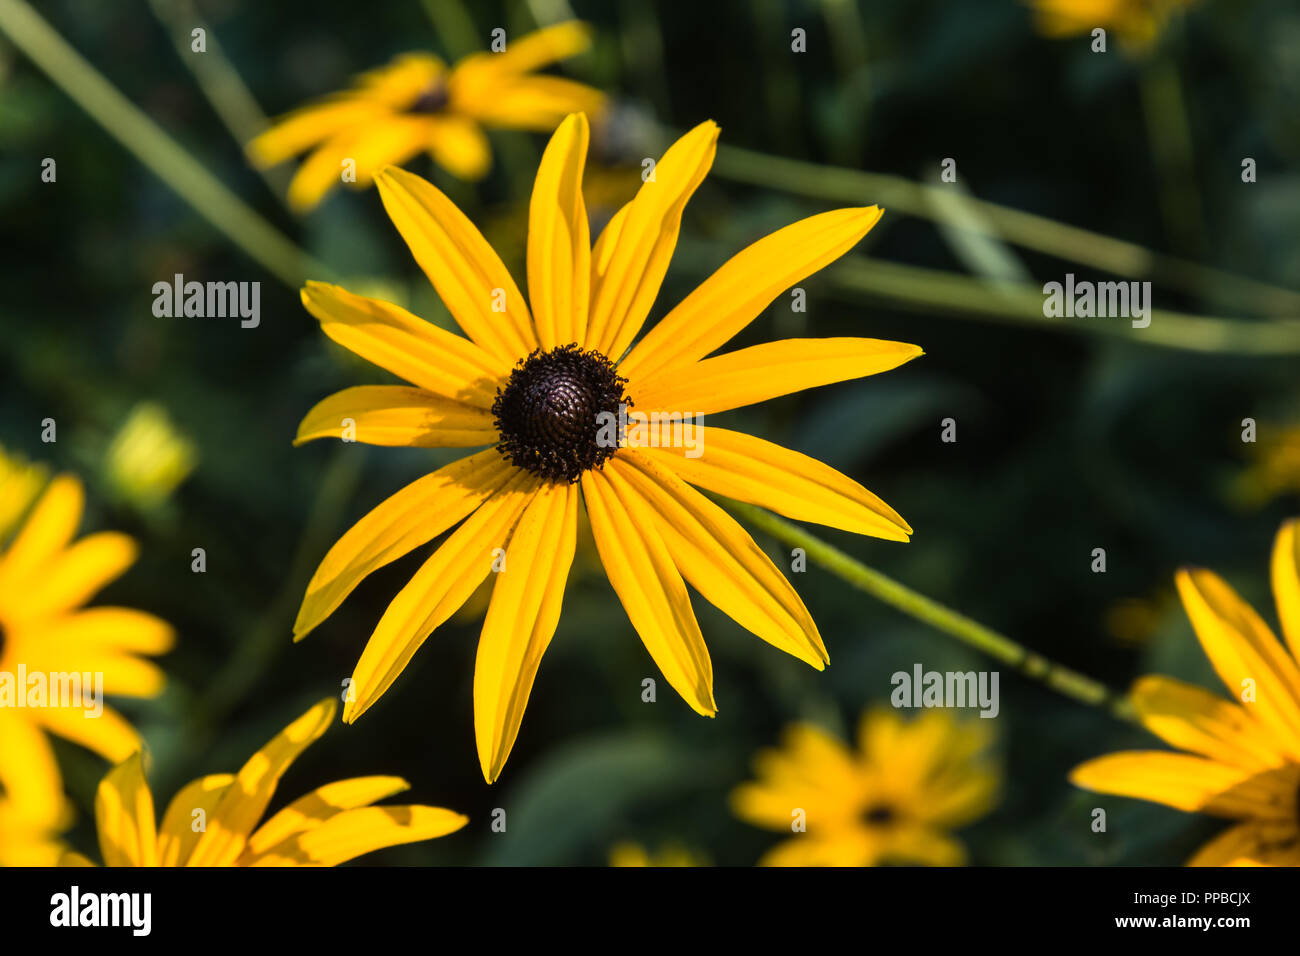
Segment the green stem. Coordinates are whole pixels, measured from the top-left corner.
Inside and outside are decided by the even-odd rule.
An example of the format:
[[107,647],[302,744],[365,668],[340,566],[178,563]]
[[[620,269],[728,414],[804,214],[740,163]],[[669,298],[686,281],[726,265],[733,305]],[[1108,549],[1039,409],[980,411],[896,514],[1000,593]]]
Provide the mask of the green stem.
[[[1017,245],[1130,278],[1150,280],[1187,291],[1212,302],[1229,301],[1260,315],[1300,316],[1300,293],[1189,261],[1157,253],[1139,245],[1061,223],[1051,219],[982,200],[965,199],[984,222],[981,231]],[[719,146],[712,171],[715,175],[738,182],[775,188],[817,199],[855,204],[875,203],[892,211],[936,221],[946,221],[943,187],[918,183],[901,177],[823,165],[769,155],[732,146]]]
[[786,544],[803,549],[807,558],[854,587],[947,634],[1022,674],[1077,701],[1105,709],[1120,720],[1134,720],[1129,701],[1095,680],[1048,659],[1005,636],[891,579],[789,522],[754,506],[729,500],[727,508]]
[[1035,325],[1061,331],[1107,335],[1126,339],[1131,343],[1210,353],[1228,353],[1246,356],[1300,355],[1300,320],[1247,321],[1151,309],[1149,326],[1135,329],[1127,318],[1055,318],[1044,315],[1042,288],[1022,284],[994,282],[955,273],[851,256],[825,270],[835,290],[886,301],[902,307],[984,318],[991,321]]
[[[241,149],[268,126],[268,118],[224,52],[214,32],[199,16],[191,0],[148,0],[156,18],[171,36],[182,64],[188,69],[211,106]],[[290,177],[283,166],[257,169],[277,200],[288,210],[286,197]],[[191,30],[202,27],[206,37],[205,52],[196,54],[191,51]]]
[[1193,161],[1194,149],[1184,96],[1176,65],[1168,56],[1161,54],[1143,64],[1138,78],[1151,152],[1156,169],[1160,201],[1170,242],[1188,253],[1199,253],[1204,245],[1199,192],[1196,186]]
[[211,174],[110,83],[23,0],[0,0],[0,30],[95,120],[193,208],[269,272],[296,290],[306,278],[330,278],[333,271],[303,252]]

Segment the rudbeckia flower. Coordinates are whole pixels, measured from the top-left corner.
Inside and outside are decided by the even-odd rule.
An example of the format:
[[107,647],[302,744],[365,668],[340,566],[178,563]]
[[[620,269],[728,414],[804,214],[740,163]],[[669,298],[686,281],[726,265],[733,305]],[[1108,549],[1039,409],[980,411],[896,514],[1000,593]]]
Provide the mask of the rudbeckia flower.
[[389,164],[401,164],[423,151],[459,179],[478,180],[491,168],[491,153],[484,126],[551,132],[569,112],[598,113],[605,100],[597,90],[564,78],[534,74],[536,70],[587,50],[591,32],[585,24],[570,20],[509,41],[502,52],[470,54],[449,69],[438,57],[417,52],[398,57],[389,65],[362,75],[353,89],[288,114],[249,143],[246,151],[255,165],[268,168],[306,151],[312,151],[291,181],[288,198],[293,207],[302,211],[314,207],[332,187],[341,183],[345,159],[355,162],[355,187],[362,188],[371,184],[375,172]]
[[55,867],[66,849],[58,836],[72,823],[72,810],[60,794],[52,802],[35,804],[30,801],[19,801],[0,795],[0,867]]
[[1218,576],[1205,569],[1183,569],[1175,577],[1179,594],[1202,647],[1232,700],[1170,677],[1154,675],[1138,679],[1131,692],[1132,703],[1144,727],[1183,753],[1164,751],[1125,751],[1090,760],[1071,772],[1071,782],[1089,790],[1144,799],[1189,812],[1201,812],[1236,822],[1199,850],[1189,862],[1192,866],[1255,865],[1300,865],[1300,657],[1300,520],[1292,519],[1277,534],[1271,562],[1272,585],[1286,645],[1280,643],[1263,619]]
[[1028,0],[1035,12],[1035,27],[1045,36],[1056,38],[1088,33],[1099,27],[1115,32],[1129,46],[1140,49],[1153,43],[1175,12],[1191,4],[1192,0]]
[[620,868],[632,868],[647,867],[664,868],[709,866],[708,861],[702,855],[676,843],[665,844],[653,853],[647,850],[645,846],[632,842],[622,842],[611,848],[609,866]]
[[20,457],[9,454],[0,446],[0,542],[15,527],[47,482],[48,475],[45,468],[30,463]]
[[754,764],[758,780],[736,787],[731,798],[734,814],[755,826],[794,835],[768,852],[759,862],[766,866],[867,866],[890,863],[954,866],[965,863],[965,849],[948,832],[983,816],[994,805],[999,776],[983,753],[989,745],[989,731],[980,718],[960,722],[945,711],[932,710],[909,722],[890,709],[869,709],[860,719],[856,753],[836,737],[811,724],[800,723],[786,729],[782,748],[761,752]]
[[487,576],[497,572],[478,647],[474,679],[475,728],[482,771],[489,783],[497,778],[515,740],[538,666],[556,628],[583,501],[604,570],[653,660],[673,687],[701,715],[715,714],[711,666],[685,583],[759,637],[820,670],[829,659],[816,626],[788,580],[736,521],[692,485],[796,518],[903,542],[911,530],[898,514],[862,486],[818,461],[745,434],[693,422],[704,454],[692,458],[690,447],[642,447],[650,433],[635,425],[618,439],[602,424],[622,414],[659,412],[672,421],[748,406],[777,396],[892,369],[922,353],[915,345],[864,338],[792,339],[709,356],[754,320],[781,292],[851,249],[880,218],[877,206],[822,213],[771,234],[732,258],[631,347],[649,314],[676,242],[684,206],[712,164],[719,128],[706,121],[674,143],[639,190],[591,245],[581,185],[589,132],[586,117],[575,113],[560,126],[543,155],[532,195],[527,249],[528,301],[481,234],[439,190],[415,175],[390,167],[376,176],[382,201],[413,255],[468,338],[458,336],[388,304],[321,283],[307,283],[302,300],[330,338],[411,384],[349,388],[321,401],[301,424],[296,441],[342,436],[377,445],[489,447],[423,477],[364,516],[327,554],[309,585],[294,631],[299,640],[326,618],[367,574],[456,527],[390,604],[360,658],[343,719],[353,722],[387,690],[431,631],[454,614]]
[[[297,757],[326,731],[338,711],[333,699],[326,699],[313,706],[250,758],[236,774],[212,774],[193,781],[176,793],[157,826],[153,798],[146,779],[143,756],[139,751],[108,773],[99,786],[94,806],[101,854],[106,866],[335,866],[379,849],[443,836],[463,828],[469,818],[446,809],[419,805],[373,806],[376,802],[410,788],[402,778],[382,776],[353,778],[324,785],[296,800],[259,825],[283,775]],[[63,856],[63,865],[94,865],[86,858],[72,852]]]
[[[63,803],[61,778],[47,734],[56,734],[92,750],[115,764],[140,747],[139,734],[119,713],[90,698],[100,693],[130,697],[155,697],[165,685],[162,671],[144,656],[165,653],[174,643],[171,626],[151,614],[120,607],[83,608],[84,603],[133,564],[137,548],[131,537],[115,532],[100,532],[72,542],[83,512],[84,492],[78,479],[63,474],[52,481],[6,550],[0,551],[0,785],[9,799],[23,805],[23,819],[32,819]],[[80,699],[67,699],[74,690]]]

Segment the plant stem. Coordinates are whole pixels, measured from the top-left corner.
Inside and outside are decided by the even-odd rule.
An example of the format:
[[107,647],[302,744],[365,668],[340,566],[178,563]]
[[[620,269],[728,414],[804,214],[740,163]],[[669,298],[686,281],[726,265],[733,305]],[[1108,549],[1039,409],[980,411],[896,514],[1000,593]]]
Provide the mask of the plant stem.
[[726,507],[786,544],[803,549],[807,558],[854,587],[982,652],[1022,674],[1082,703],[1103,708],[1119,719],[1131,722],[1135,719],[1128,700],[1095,680],[1048,659],[1005,636],[909,588],[864,564],[788,521],[754,506],[728,499]]
[[[1300,316],[1300,293],[1182,259],[1157,253],[1139,245],[1061,223],[1051,219],[982,200],[965,199],[987,224],[987,233],[1014,244],[1130,278],[1143,279],[1178,288],[1212,302],[1229,302],[1263,316]],[[780,189],[813,198],[856,204],[876,203],[892,211],[938,221],[948,219],[941,202],[943,187],[918,183],[898,176],[821,165],[724,145],[718,147],[712,173],[732,181]]]
[[1120,318],[1052,318],[1043,314],[1044,295],[1039,287],[1013,283],[996,283],[955,273],[857,257],[847,257],[825,271],[835,290],[886,301],[903,307],[940,311],[959,316],[976,316],[996,322],[1037,325],[1059,331],[1099,334],[1122,338],[1134,344],[1175,348],[1206,353],[1224,353],[1258,357],[1300,354],[1300,320],[1240,320],[1151,309],[1147,328],[1134,328],[1129,320]]
[[303,252],[211,174],[140,109],[129,101],[23,0],[0,0],[0,30],[94,119],[192,207],[270,273],[296,290],[306,278],[332,278],[332,270]]

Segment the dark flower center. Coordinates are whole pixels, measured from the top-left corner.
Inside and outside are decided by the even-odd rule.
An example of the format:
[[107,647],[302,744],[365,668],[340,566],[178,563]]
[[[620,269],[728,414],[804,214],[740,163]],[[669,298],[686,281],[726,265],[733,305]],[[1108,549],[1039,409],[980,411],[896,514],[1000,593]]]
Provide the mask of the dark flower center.
[[623,437],[620,407],[632,405],[622,388],[628,380],[619,376],[611,360],[596,350],[583,351],[576,343],[546,351],[536,350],[516,364],[504,388],[498,388],[492,411],[500,437],[498,448],[510,463],[555,483],[575,483],[586,470],[598,468],[615,453]]
[[3,660],[6,641],[6,630],[3,622],[0,622],[0,660]]
[[408,108],[408,112],[418,114],[433,114],[441,111],[447,106],[449,99],[447,88],[442,82],[436,82],[424,90]]
[[894,822],[896,818],[896,813],[892,808],[886,805],[880,804],[868,808],[863,815],[864,822],[871,826],[885,826]]

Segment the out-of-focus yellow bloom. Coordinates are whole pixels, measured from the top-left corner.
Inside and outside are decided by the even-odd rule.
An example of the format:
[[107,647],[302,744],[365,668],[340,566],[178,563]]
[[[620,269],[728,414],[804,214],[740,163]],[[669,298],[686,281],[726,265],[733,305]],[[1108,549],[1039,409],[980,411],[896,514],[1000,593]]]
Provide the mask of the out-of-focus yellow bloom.
[[1277,426],[1260,425],[1257,441],[1244,443],[1243,448],[1251,460],[1249,465],[1237,478],[1233,487],[1233,497],[1242,505],[1249,508],[1260,508],[1283,494],[1300,494],[1300,425]]
[[1300,557],[1300,518],[1284,523],[1276,538],[1271,564],[1272,586],[1287,647],[1280,643],[1266,623],[1218,575],[1203,569],[1182,569],[1175,579],[1185,608],[1205,652],[1233,699],[1227,700],[1196,686],[1161,675],[1139,678],[1130,694],[1133,705],[1143,726],[1172,746],[1188,752],[1130,751],[1101,756],[1074,769],[1070,781],[1085,789],[1149,800],[1189,812],[1203,812],[1238,822],[1200,849],[1188,865],[1300,865]]
[[118,763],[140,747],[139,734],[121,715],[104,705],[100,694],[150,698],[161,691],[165,681],[161,670],[144,656],[165,653],[174,643],[171,626],[148,613],[117,607],[82,608],[96,592],[123,573],[135,559],[137,547],[131,538],[115,532],[99,532],[72,542],[83,512],[84,494],[79,480],[63,474],[52,481],[6,550],[0,552],[0,788],[10,805],[11,819],[54,825],[63,802],[61,777],[47,734],[57,734]]
[[470,54],[449,69],[438,57],[417,52],[395,58],[390,65],[362,75],[353,89],[288,114],[248,144],[248,155],[257,166],[271,166],[307,151],[312,151],[292,180],[288,197],[292,206],[303,211],[314,207],[332,187],[342,182],[347,160],[355,164],[355,186],[362,189],[372,183],[374,173],[388,164],[400,165],[426,149],[443,168],[464,180],[478,180],[491,168],[491,153],[484,126],[551,132],[569,112],[600,113],[605,97],[595,89],[561,77],[537,75],[534,71],[587,50],[591,40],[591,29],[577,21],[567,21],[508,42],[503,52]]
[[703,856],[675,843],[662,845],[657,852],[651,853],[643,845],[632,842],[623,842],[614,846],[610,852],[610,867],[692,867],[707,866],[708,862]]
[[0,796],[0,866],[13,867],[47,867],[57,865],[65,849],[58,835],[71,824],[71,809],[61,797],[41,806],[32,806]]
[[48,471],[42,466],[33,464],[18,456],[9,454],[0,446],[0,542],[4,539],[20,520],[48,480]]
[[165,410],[154,403],[140,403],[134,407],[107,449],[105,456],[105,472],[114,491],[134,505],[143,509],[153,508],[166,499],[193,470],[197,459],[196,447],[175,428]]
[[945,711],[930,710],[909,722],[887,708],[872,708],[859,721],[857,751],[817,726],[801,722],[786,729],[782,748],[761,752],[754,764],[758,780],[738,786],[730,796],[735,815],[754,825],[794,835],[768,852],[759,863],[768,866],[867,866],[893,862],[953,867],[965,863],[965,848],[948,833],[984,815],[994,805],[1000,776],[985,752],[990,742],[990,730],[982,719],[959,721]]
[[1026,0],[1035,11],[1035,26],[1045,36],[1056,38],[1090,32],[1099,27],[1116,33],[1122,41],[1132,47],[1141,48],[1148,46],[1155,40],[1176,11],[1190,5],[1194,0]]
[[1123,599],[1113,604],[1105,613],[1105,628],[1117,642],[1133,646],[1143,645],[1154,636],[1167,616],[1177,604],[1177,597],[1171,589],[1163,587],[1149,596]]
[[[419,805],[373,806],[375,802],[409,789],[405,779],[383,776],[357,777],[325,785],[296,800],[258,826],[284,773],[303,751],[326,731],[338,711],[333,699],[325,699],[311,708],[250,758],[237,774],[212,774],[193,781],[175,794],[158,827],[141,753],[135,753],[106,776],[98,788],[95,810],[101,853],[106,866],[335,866],[379,849],[443,836],[463,828],[469,818],[447,809]],[[84,857],[71,852],[63,857],[64,865],[93,865]]]

